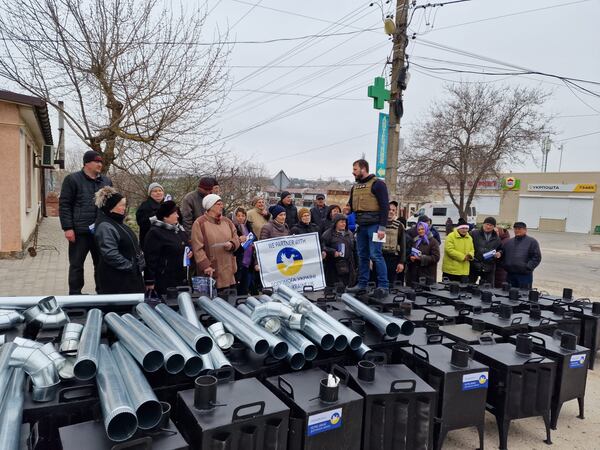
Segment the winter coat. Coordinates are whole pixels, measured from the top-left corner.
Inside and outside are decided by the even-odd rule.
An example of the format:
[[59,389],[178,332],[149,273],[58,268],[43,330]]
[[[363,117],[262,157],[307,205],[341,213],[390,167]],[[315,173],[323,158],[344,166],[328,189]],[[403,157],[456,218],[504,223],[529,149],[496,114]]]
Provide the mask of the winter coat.
[[311,222],[317,225],[318,226],[320,226],[322,222],[326,219],[326,217],[328,210],[328,206],[326,205],[322,208],[319,207],[315,205],[315,206],[311,207],[310,211],[311,217]]
[[335,205],[329,205],[327,208],[327,212],[324,220],[321,222],[319,231],[321,235],[323,235],[325,231],[329,230],[333,225],[333,213],[332,213],[335,208],[339,209],[339,206]]
[[196,190],[186,194],[182,200],[180,210],[181,210],[182,222],[185,229],[188,233],[191,233],[192,227],[196,219],[205,213],[202,203],[205,195]]
[[410,242],[410,248],[417,248],[421,253],[420,260],[414,261],[409,260],[411,253],[407,247],[407,260],[406,283],[408,287],[414,282],[418,282],[420,277],[426,277],[434,282],[437,278],[437,264],[440,259],[440,250],[439,243],[435,239],[431,233],[428,234],[429,245],[424,240],[417,246],[418,236],[413,238]]
[[253,232],[257,239],[261,238],[260,237],[261,231],[263,226],[268,223],[270,218],[270,214],[266,210],[264,216],[257,208],[253,208],[247,212],[247,224],[251,227]]
[[298,222],[294,227],[292,227],[290,234],[294,235],[309,234],[307,233],[319,232],[319,227],[316,223],[312,223],[306,224],[302,222]]
[[483,254],[493,250],[500,251],[502,246],[501,240],[496,232],[492,230],[489,240],[487,240],[483,229],[476,229],[471,232],[475,252],[474,259],[471,263],[471,270],[479,272],[492,272],[495,268],[497,259],[494,257],[488,259],[484,259]]
[[[245,224],[247,233],[244,233],[243,226],[236,221],[231,220],[235,223],[234,224],[238,238],[242,236],[248,236],[249,233],[254,233],[252,226],[246,220]],[[243,264],[244,255],[246,250],[242,247],[240,239],[240,247],[234,252],[238,269],[242,268]],[[249,252],[253,253],[254,246],[251,244]],[[252,262],[254,258],[252,258],[250,262],[250,266],[253,266]]]
[[146,267],[144,273],[144,278],[147,284],[154,284],[156,292],[160,295],[166,294],[167,288],[187,285],[187,270],[183,263],[185,247],[190,246],[188,233],[179,225],[170,225],[155,219],[146,235],[146,239],[143,246],[146,263]]
[[148,199],[141,203],[136,212],[136,221],[138,225],[139,229],[139,241],[141,246],[144,247],[144,239],[151,227],[150,218],[155,216],[161,204],[150,197]]
[[[495,277],[495,281],[494,286],[498,287],[502,285],[502,283],[506,282],[507,278],[507,273],[502,264],[502,257],[499,262],[496,266]],[[501,241],[502,247],[510,238],[510,233],[505,229],[499,229],[499,237]]]
[[[197,274],[203,276],[205,269],[211,268],[215,271],[213,275],[216,281],[216,286],[218,289],[232,286],[236,284],[235,275],[237,268],[236,259],[233,253],[240,247],[240,242],[233,222],[229,219],[225,217],[217,219],[205,213],[195,221],[192,227],[191,240],[194,257],[196,264]],[[222,244],[230,241],[233,245],[232,250],[226,250]]]
[[112,182],[108,177],[101,175],[94,179],[88,177],[83,170],[69,174],[66,176],[62,184],[59,200],[59,216],[62,230],[73,230],[78,234],[90,234],[89,226],[95,223],[98,210],[95,204],[95,193],[104,186],[112,186]]
[[286,212],[286,219],[285,221],[289,229],[290,229],[295,225],[298,223],[298,212],[296,207],[293,203],[289,205],[285,205],[280,201],[278,204],[284,208]]
[[462,276],[468,276],[470,272],[470,262],[464,259],[466,255],[474,256],[474,249],[472,237],[468,233],[464,236],[460,235],[458,230],[456,229],[447,236],[444,246],[444,255],[442,267],[443,273]]
[[538,241],[532,237],[526,235],[521,237],[514,237],[510,239],[504,244],[502,262],[505,269],[508,273],[525,274],[531,273],[541,263],[542,257]]
[[289,229],[287,223],[281,224],[277,222],[274,219],[269,221],[266,225],[263,226],[261,231],[260,240],[286,236],[290,235]]
[[112,214],[105,214],[100,210],[95,225],[94,237],[99,249],[100,259],[97,269],[97,273],[99,284],[99,294],[110,294],[143,293],[145,288],[142,273],[144,269],[143,255],[134,231]]
[[[352,286],[356,283],[355,242],[353,234],[347,230],[342,232],[336,231],[333,226],[323,233],[321,240],[321,249],[326,253],[326,257],[324,261],[326,282],[327,286],[332,286],[337,283],[341,283],[345,286]],[[335,258],[335,252],[340,250],[340,244],[344,244],[344,256]]]

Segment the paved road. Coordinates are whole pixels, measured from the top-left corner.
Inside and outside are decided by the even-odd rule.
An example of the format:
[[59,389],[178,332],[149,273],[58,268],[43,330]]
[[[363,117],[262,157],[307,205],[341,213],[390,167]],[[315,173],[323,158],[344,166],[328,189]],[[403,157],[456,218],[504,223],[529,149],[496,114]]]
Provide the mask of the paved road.
[[[543,262],[535,273],[535,286],[553,293],[561,293],[563,287],[572,287],[576,297],[588,296],[600,299],[600,252],[591,252],[589,244],[600,244],[600,236],[594,236],[559,233],[530,233],[539,240],[543,255]],[[67,275],[68,269],[67,243],[63,236],[57,218],[45,218],[40,228],[38,257],[32,258],[28,256],[22,260],[0,260],[0,295],[44,295],[68,293]],[[547,449],[564,450],[600,448],[600,369],[589,371],[586,401],[586,420],[577,419],[577,403],[572,401],[563,406],[558,430],[553,433],[554,446],[548,447],[543,441],[545,435],[542,418],[536,418],[514,421],[510,428],[509,446],[512,450]],[[462,450],[476,447],[478,441],[474,430],[461,430],[449,432],[444,450]],[[487,448],[497,448],[498,438],[496,425],[492,416],[486,412],[486,430],[485,443]],[[84,292],[93,293],[93,278],[91,262],[89,258],[86,264],[86,285]]]

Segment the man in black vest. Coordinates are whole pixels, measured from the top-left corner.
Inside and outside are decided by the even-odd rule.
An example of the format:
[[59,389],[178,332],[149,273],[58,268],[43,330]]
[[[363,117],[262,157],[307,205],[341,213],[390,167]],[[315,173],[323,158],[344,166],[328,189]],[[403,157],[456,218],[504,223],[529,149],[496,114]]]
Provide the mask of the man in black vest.
[[80,295],[84,284],[84,263],[88,253],[92,256],[97,291],[99,287],[96,270],[99,259],[98,249],[94,241],[93,226],[96,220],[97,210],[94,197],[97,190],[105,186],[112,186],[111,179],[101,174],[103,164],[101,155],[97,152],[89,150],[83,155],[83,167],[81,171],[75,172],[66,176],[63,182],[59,199],[59,215],[61,226],[69,243],[68,253],[69,257],[69,295]]
[[369,262],[372,261],[377,274],[377,286],[380,294],[385,296],[389,291],[389,284],[386,264],[382,252],[388,218],[389,203],[387,187],[384,181],[376,178],[374,174],[369,174],[369,163],[361,158],[353,163],[353,172],[356,182],[350,193],[350,204],[352,211],[356,213],[356,221],[358,228],[356,238],[359,261],[358,283],[355,287],[347,289],[347,292],[356,292],[366,289],[369,279],[370,271]]

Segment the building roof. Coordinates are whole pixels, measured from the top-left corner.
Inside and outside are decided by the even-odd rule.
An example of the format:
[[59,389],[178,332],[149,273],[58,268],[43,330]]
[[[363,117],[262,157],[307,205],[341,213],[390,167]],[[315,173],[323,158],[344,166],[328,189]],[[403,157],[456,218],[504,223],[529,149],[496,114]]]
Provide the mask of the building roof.
[[42,99],[38,97],[30,96],[4,90],[0,90],[0,101],[3,101],[32,107],[34,110],[46,145],[53,145],[53,139],[48,110],[46,102]]

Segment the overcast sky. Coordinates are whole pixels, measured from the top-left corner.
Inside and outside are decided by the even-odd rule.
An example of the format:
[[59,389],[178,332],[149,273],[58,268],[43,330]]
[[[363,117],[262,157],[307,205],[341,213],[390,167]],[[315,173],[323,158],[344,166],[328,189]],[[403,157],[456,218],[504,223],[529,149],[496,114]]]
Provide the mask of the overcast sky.
[[[227,148],[243,156],[251,155],[266,166],[271,176],[282,168],[289,176],[309,178],[350,178],[351,163],[364,152],[371,163],[375,159],[378,111],[372,109],[372,100],[366,96],[368,85],[384,72],[384,65],[392,45],[382,30],[382,9],[378,3],[369,8],[369,1],[305,0],[301,2],[266,0],[208,0],[209,8],[213,8],[207,31],[215,26],[232,28],[230,37],[238,41],[256,41],[316,34],[351,33],[346,35],[263,44],[235,44],[230,59],[233,87],[220,121],[222,132]],[[410,30],[419,36],[409,44],[407,51],[415,63],[430,67],[462,68],[456,62],[501,67],[506,63],[552,74],[600,82],[600,0],[568,1],[473,0],[433,9],[415,11]],[[539,86],[554,93],[547,105],[548,111],[559,116],[554,125],[558,132],[549,158],[548,171],[558,171],[559,162],[558,141],[597,131],[594,135],[564,141],[562,171],[600,170],[600,97],[570,91],[559,79],[536,76],[498,77],[449,73],[440,74],[412,66],[409,85],[404,98],[403,136],[409,135],[415,122],[426,113],[430,104],[442,94],[445,80],[479,81]],[[458,54],[454,50],[465,51],[497,60],[496,64]],[[535,171],[540,169],[532,162],[525,166],[511,168],[516,171]],[[454,51],[435,49],[432,43],[450,46]],[[600,92],[600,85],[582,84],[585,88]],[[383,5],[384,14],[394,7],[392,3]],[[371,27],[378,30],[357,32]]]

